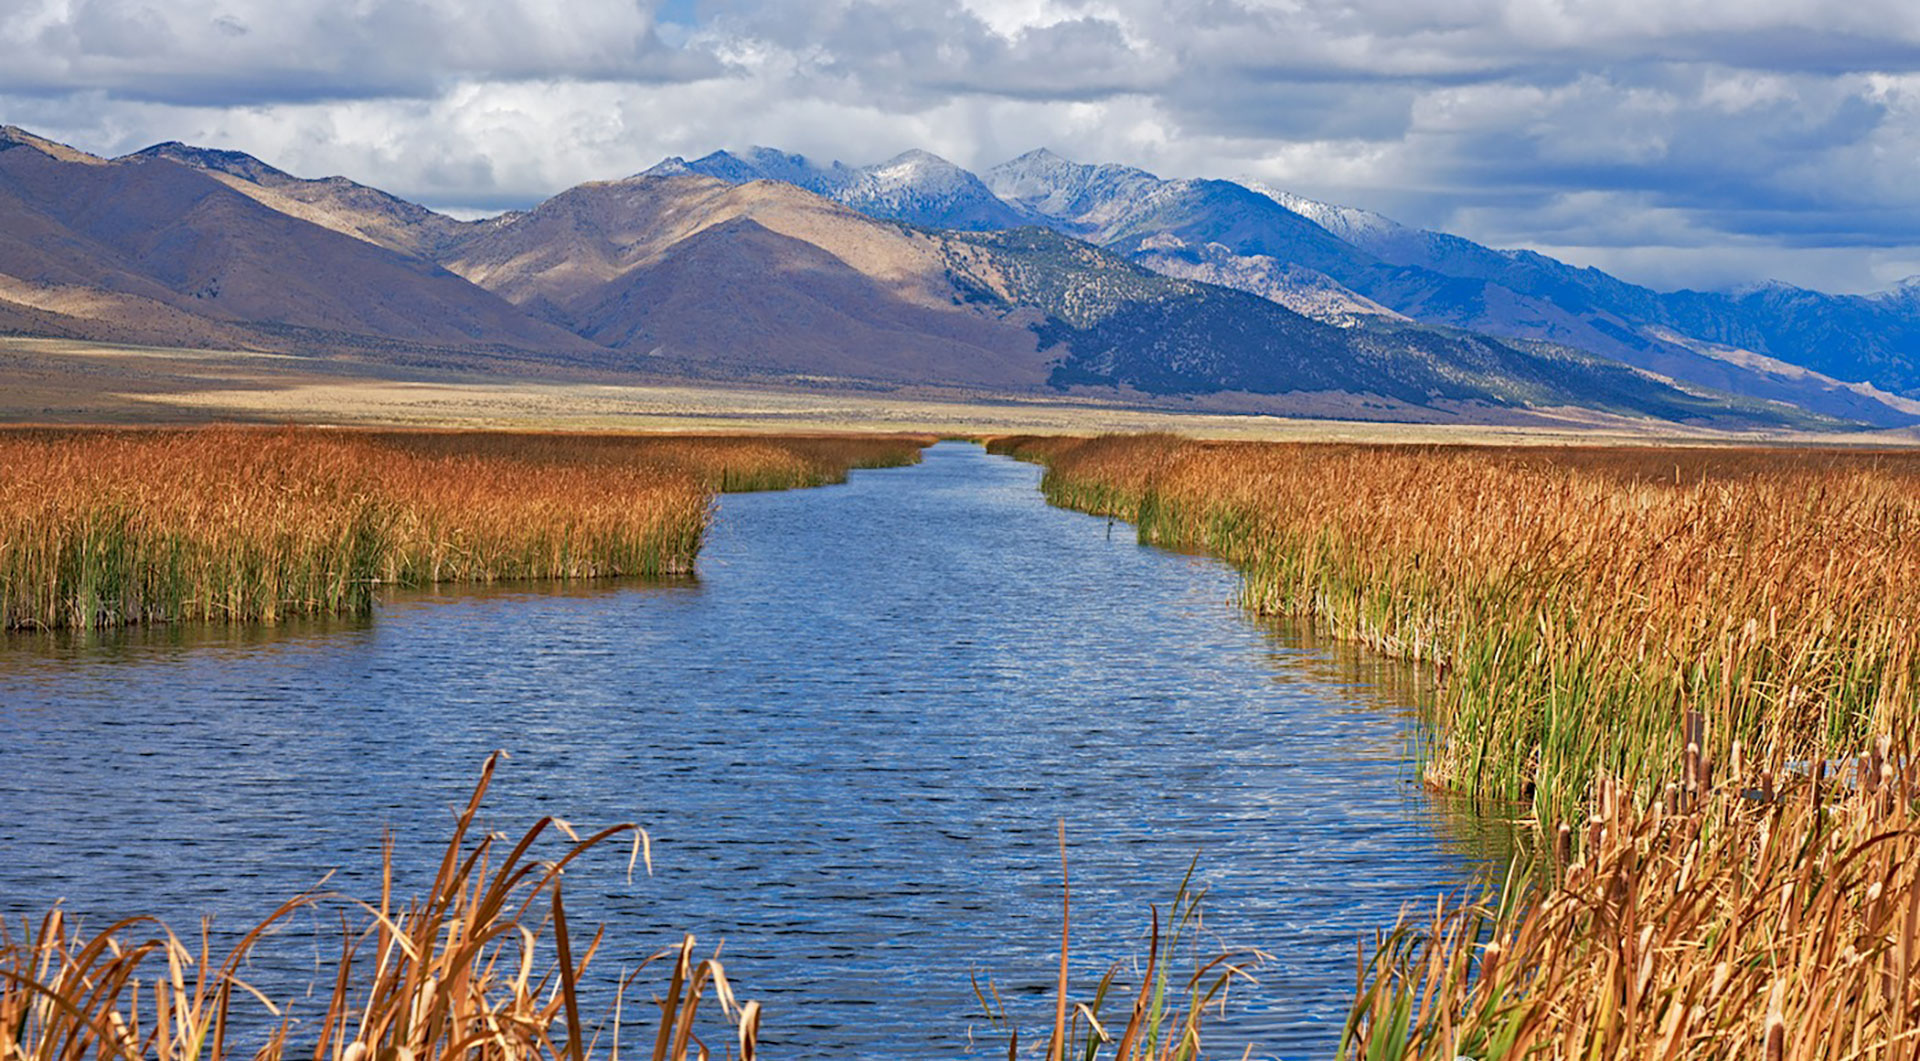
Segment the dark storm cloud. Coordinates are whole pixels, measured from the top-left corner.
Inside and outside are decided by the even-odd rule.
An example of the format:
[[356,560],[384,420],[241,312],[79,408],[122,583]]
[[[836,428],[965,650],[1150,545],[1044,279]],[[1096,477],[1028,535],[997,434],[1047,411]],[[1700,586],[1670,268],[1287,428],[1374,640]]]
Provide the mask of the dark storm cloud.
[[1887,185],[1888,169],[1882,149],[1888,138],[1911,134],[1911,119],[1864,84],[1848,84],[1802,75],[1769,85],[1757,96],[1740,87],[1738,73],[1721,70],[1705,74],[1591,80],[1524,99],[1524,115],[1501,121],[1497,104],[1461,120],[1451,136],[1452,151],[1433,154],[1435,175],[1456,195],[1500,187],[1532,189],[1543,199],[1573,191],[1639,193],[1649,205],[1686,209],[1730,233],[1753,235],[1826,232],[1851,242],[1866,230],[1879,242],[1920,237],[1920,198]]
[[1419,89],[1402,84],[1234,79],[1183,78],[1168,87],[1162,97],[1172,113],[1177,114],[1183,129],[1193,132],[1249,139],[1312,140],[1343,138],[1379,141],[1399,140],[1410,131]]
[[1735,64],[1749,68],[1791,73],[1838,74],[1862,70],[1899,71],[1920,70],[1920,44],[1901,37],[1829,32],[1805,25],[1786,25],[1746,31],[1681,34],[1645,42],[1645,47],[1628,50],[1614,47],[1601,54],[1612,61],[1650,58],[1673,62]]

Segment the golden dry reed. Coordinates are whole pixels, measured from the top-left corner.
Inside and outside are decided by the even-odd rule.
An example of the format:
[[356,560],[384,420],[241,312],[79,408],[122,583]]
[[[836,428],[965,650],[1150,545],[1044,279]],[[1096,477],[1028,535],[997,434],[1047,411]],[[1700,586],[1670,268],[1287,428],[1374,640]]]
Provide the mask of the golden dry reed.
[[1169,436],[1125,436],[1088,440],[1002,440],[994,447],[1046,463],[1046,496],[1057,504],[1137,522],[1142,542],[1210,551],[1242,570],[1244,603],[1257,612],[1307,617],[1321,631],[1432,666],[1441,679],[1431,705],[1426,775],[1434,785],[1500,801],[1530,801],[1543,822],[1582,815],[1591,778],[1602,771],[1644,794],[1670,781],[1682,759],[1682,718],[1696,711],[1709,721],[1705,753],[1724,762],[1734,739],[1762,752],[1805,759],[1818,747],[1859,749],[1912,710],[1920,660],[1920,455],[1783,450],[1477,449],[1193,442]]
[[0,435],[0,628],[86,628],[159,621],[274,621],[292,616],[367,612],[376,585],[685,573],[699,549],[716,491],[811,486],[843,479],[849,467],[910,463],[929,440],[915,437],[723,437],[359,431],[222,427],[190,430],[15,431]]
[[[621,973],[607,1012],[589,1012],[583,1002],[589,966],[603,949],[602,932],[582,943],[569,929],[562,891],[565,869],[583,854],[626,835],[633,843],[627,871],[651,852],[647,835],[634,824],[613,825],[583,838],[558,818],[542,818],[503,854],[507,836],[475,831],[474,821],[501,756],[489,756],[469,802],[459,816],[426,896],[404,904],[396,895],[391,843],[384,852],[378,900],[337,903],[339,897],[312,892],[286,901],[224,954],[216,954],[205,926],[196,948],[151,917],[129,917],[90,934],[76,930],[58,907],[35,923],[0,924],[0,1061],[491,1061],[619,1061],[623,1056],[668,1061],[756,1056],[762,1007],[737,1000],[718,958],[698,959],[693,936]],[[1198,936],[1200,894],[1183,882],[1174,900],[1171,932],[1163,940],[1157,911],[1139,988],[1122,998],[1117,965],[1102,978],[1087,1001],[1071,1001],[1066,950],[1069,932],[1063,825],[1063,924],[1047,1061],[1195,1061],[1202,1056],[1204,1018],[1265,954],[1211,949]],[[277,1001],[245,978],[262,944],[285,937],[292,914],[341,905],[337,958],[315,970],[313,986]],[[659,1016],[635,1044],[627,999],[653,969],[651,1006]],[[996,993],[975,989],[997,1026],[1012,1028]],[[536,853],[565,835],[557,857],[537,858]],[[1102,1016],[1110,1000],[1128,1007],[1115,1017]],[[1020,1056],[1017,1031],[1010,1033],[1009,1058]],[[312,1016],[302,1012],[315,997],[325,1008]]]
[[[642,974],[665,965],[653,1034],[625,1046],[624,1056],[676,1061],[707,1057],[715,1051],[696,1034],[703,996],[711,996],[732,1030],[720,1053],[752,1059],[758,1034],[759,1006],[737,1004],[718,961],[695,960],[692,936],[677,949],[653,955],[623,979],[611,1013],[590,1018],[581,1008],[581,985],[602,941],[598,933],[582,948],[569,933],[561,890],[562,870],[583,853],[624,834],[643,839],[636,827],[622,824],[579,839],[560,821],[542,818],[503,856],[504,838],[484,834],[470,843],[473,821],[498,757],[491,758],[451,837],[429,893],[404,906],[394,894],[391,849],[386,852],[380,897],[343,920],[337,959],[314,992],[326,1001],[323,1015],[296,1023],[289,1015],[302,1002],[270,999],[244,980],[249,958],[294,913],[324,901],[310,894],[286,902],[224,955],[216,955],[204,930],[196,949],[150,918],[130,918],[83,935],[56,909],[36,924],[0,932],[0,1061],[284,1061],[295,1056],[330,1061],[614,1061],[623,1056],[620,1007]],[[235,1046],[235,1007],[256,1011],[242,1026],[271,1028],[262,1042]],[[555,859],[534,858],[537,843],[556,831],[572,840]]]
[[1603,779],[1575,861],[1571,834],[1560,838],[1561,866],[1544,880],[1516,872],[1502,896],[1440,904],[1429,920],[1406,920],[1362,959],[1362,985],[1340,1055],[1350,1061],[1444,1061],[1522,1058],[1801,1061],[1907,1061],[1920,1056],[1920,784],[1914,760],[1893,757],[1890,740],[1858,762],[1835,763],[1825,778],[1783,763],[1752,770],[1738,754],[1722,780],[1697,756],[1689,782],[1643,808],[1611,780]]
[[1526,804],[1555,840],[1508,875],[1502,894],[1442,901],[1427,919],[1406,919],[1361,959],[1358,997],[1342,1055],[1352,1059],[1641,1058],[1920,1059],[1920,778],[1916,778],[1914,627],[1920,608],[1920,459],[1913,454],[1783,450],[1472,449],[1198,443],[1159,437],[1000,440],[993,448],[1046,463],[1045,491],[1055,503],[1137,521],[1142,541],[1213,551],[1240,567],[1250,608],[1307,617],[1322,629],[1432,666],[1440,682],[1427,714],[1429,780],[1485,798]]
[[[1197,856],[1175,894],[1164,939],[1158,906],[1150,908],[1150,930],[1144,968],[1134,968],[1138,981],[1127,991],[1124,965],[1112,964],[1083,1001],[1072,998],[1069,957],[1071,906],[1064,824],[1060,825],[1062,872],[1062,923],[1050,1031],[1041,1057],[1047,1061],[1195,1061],[1204,1056],[1203,1024],[1210,1011],[1225,1012],[1228,990],[1235,981],[1256,982],[1251,972],[1273,957],[1255,948],[1223,948],[1201,940],[1200,913],[1204,891],[1191,887]],[[984,990],[976,979],[973,992],[994,1027],[1007,1030],[1009,1061],[1020,1056],[1019,1033],[991,981]],[[1114,1005],[1126,1007],[1122,1012],[1109,1012]]]

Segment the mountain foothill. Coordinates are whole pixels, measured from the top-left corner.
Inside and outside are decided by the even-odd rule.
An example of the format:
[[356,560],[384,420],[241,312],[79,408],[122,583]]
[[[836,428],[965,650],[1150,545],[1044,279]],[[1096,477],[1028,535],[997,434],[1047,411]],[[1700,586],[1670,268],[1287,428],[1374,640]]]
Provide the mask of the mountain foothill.
[[0,129],[0,333],[108,343],[269,351],[393,366],[446,364],[525,376],[572,373],[795,387],[906,391],[1369,419],[1503,421],[1566,408],[1680,423],[1751,427],[1901,427],[1920,424],[1920,284],[1873,296],[1828,295],[1775,284],[1729,293],[1659,292],[1528,252],[1503,251],[1243,180],[1168,180],[1129,166],[1081,164],[1037,150],[978,174],[920,150],[872,166],[824,165],[770,148],[665,161],[632,177],[579,184],[527,210],[466,222],[345,178],[300,179],[242,152],[164,143],[118,158],[101,158],[9,126]]

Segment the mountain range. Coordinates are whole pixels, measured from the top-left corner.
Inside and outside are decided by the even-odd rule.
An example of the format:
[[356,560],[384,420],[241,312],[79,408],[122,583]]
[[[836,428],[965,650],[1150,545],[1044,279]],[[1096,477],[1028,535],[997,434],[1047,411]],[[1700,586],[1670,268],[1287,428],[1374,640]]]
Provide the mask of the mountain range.
[[1041,224],[1129,257],[1156,270],[1252,291],[1326,320],[1386,311],[1417,321],[1517,340],[1550,342],[1598,354],[1680,382],[1878,424],[1910,423],[1920,411],[1920,281],[1875,296],[1830,295],[1773,282],[1737,292],[1659,292],[1532,252],[1494,250],[1457,236],[1402,226],[1376,213],[1318,202],[1247,180],[1166,180],[1134,167],[1075,163],[1042,148],[994,167],[971,183],[916,154],[872,168],[896,171],[917,162],[941,191],[924,202],[897,191],[883,207],[843,195],[855,171],[839,164],[820,168],[796,156],[756,148],[738,156],[720,151],[691,162],[671,158],[656,168],[708,174],[731,181],[768,178],[803,184],[872,214],[919,224],[951,223],[950,201],[989,195],[1012,209],[1015,219],[996,218],[976,203],[966,213],[978,228]]
[[347,178],[299,179],[243,153],[167,143],[109,161],[8,126],[0,130],[0,332],[167,345],[221,345],[395,361],[553,367],[702,380],[758,380],[796,386],[941,387],[1026,398],[1065,394],[1136,403],[1393,419],[1499,418],[1570,406],[1665,420],[1775,426],[1920,424],[1920,376],[1914,376],[1915,292],[1863,298],[1771,289],[1735,295],[1662,294],[1524,252],[1503,252],[1245,182],[1162,179],[1131,167],[1081,165],[1038,150],[978,175],[918,150],[874,166],[821,165],[770,149],[669,160],[629,178],[580,184],[526,211],[461,222]]

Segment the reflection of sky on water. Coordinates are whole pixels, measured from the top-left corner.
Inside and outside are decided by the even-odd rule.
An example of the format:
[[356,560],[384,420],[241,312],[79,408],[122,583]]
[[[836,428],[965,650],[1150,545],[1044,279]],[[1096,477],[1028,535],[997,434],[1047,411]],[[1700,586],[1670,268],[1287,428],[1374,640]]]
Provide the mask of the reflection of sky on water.
[[1421,681],[1412,669],[1248,623],[1231,604],[1236,580],[1218,563],[1136,547],[1125,529],[1042,505],[1031,469],[950,444],[918,468],[858,474],[845,488],[725,498],[697,583],[520,586],[394,594],[371,621],[8,640],[0,665],[0,913],[17,918],[62,897],[77,914],[158,913],[187,926],[204,910],[237,927],[336,867],[333,888],[370,895],[382,831],[391,827],[405,872],[418,881],[487,751],[510,751],[489,803],[488,826],[515,833],[547,812],[586,826],[633,819],[653,835],[656,874],[626,882],[624,849],[589,861],[568,879],[576,924],[605,922],[625,961],[692,931],[722,939],[738,988],[768,1004],[766,1043],[788,1057],[956,1054],[965,1047],[974,971],[1021,998],[1047,984],[1058,914],[1057,820],[1068,822],[1078,963],[1092,976],[1135,946],[1148,901],[1165,902],[1197,853],[1210,932],[1275,954],[1259,988],[1243,992],[1231,1032],[1291,1057],[1329,1054],[1352,986],[1353,939],[1466,879],[1483,841],[1414,783],[1407,712]]

